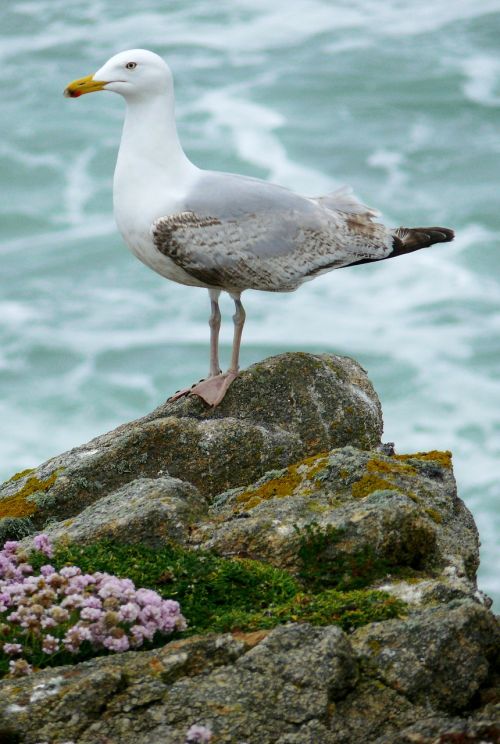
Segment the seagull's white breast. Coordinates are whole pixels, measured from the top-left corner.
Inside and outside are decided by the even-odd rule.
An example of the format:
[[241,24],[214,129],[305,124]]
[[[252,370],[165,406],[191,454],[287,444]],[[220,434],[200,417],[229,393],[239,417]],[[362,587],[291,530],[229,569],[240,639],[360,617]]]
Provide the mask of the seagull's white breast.
[[121,167],[119,162],[115,174],[113,194],[115,219],[119,230],[127,246],[138,259],[154,271],[175,282],[192,286],[206,286],[195,279],[158,250],[154,244],[151,231],[153,223],[160,218],[181,212],[186,192],[186,185],[173,187],[163,179],[161,173],[151,171],[147,173],[142,169],[139,177],[137,169]]

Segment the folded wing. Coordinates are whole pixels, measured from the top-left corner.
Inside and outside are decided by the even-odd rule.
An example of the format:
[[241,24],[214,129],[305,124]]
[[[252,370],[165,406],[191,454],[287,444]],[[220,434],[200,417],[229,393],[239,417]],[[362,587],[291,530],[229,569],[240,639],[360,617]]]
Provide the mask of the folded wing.
[[152,235],[156,248],[192,276],[208,286],[237,291],[249,288],[270,291],[290,291],[318,274],[364,260],[380,260],[392,251],[393,236],[390,230],[372,220],[376,213],[360,204],[346,189],[314,200],[302,197],[288,190],[260,180],[233,175],[209,172],[205,174],[186,199],[181,212],[157,220],[152,227]]

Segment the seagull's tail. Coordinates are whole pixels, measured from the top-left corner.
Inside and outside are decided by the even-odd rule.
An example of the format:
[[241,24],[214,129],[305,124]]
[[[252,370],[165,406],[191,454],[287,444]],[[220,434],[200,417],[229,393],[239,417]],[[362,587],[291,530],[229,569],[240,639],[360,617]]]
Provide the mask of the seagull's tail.
[[448,228],[440,227],[425,227],[411,228],[399,227],[394,232],[394,238],[393,249],[387,258],[393,257],[401,255],[425,248],[437,243],[453,241],[454,237],[454,231]]
[[437,243],[453,241],[454,237],[454,231],[448,228],[440,227],[425,227],[413,228],[399,227],[392,232],[393,242],[391,252],[381,258],[365,258],[349,264],[351,266],[363,264],[391,258],[413,252],[420,249],[425,248]]

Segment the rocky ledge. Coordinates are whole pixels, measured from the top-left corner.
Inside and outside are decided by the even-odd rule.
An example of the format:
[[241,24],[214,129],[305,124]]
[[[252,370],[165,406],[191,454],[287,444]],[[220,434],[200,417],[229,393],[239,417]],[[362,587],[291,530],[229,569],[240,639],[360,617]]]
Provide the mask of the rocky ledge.
[[499,628],[488,599],[477,590],[478,536],[472,516],[457,494],[450,452],[396,453],[390,445],[381,445],[382,419],[380,403],[365,373],[355,361],[337,356],[294,353],[267,359],[244,372],[215,411],[195,397],[164,404],[149,415],[13,477],[0,488],[0,540],[22,538],[29,549],[33,534],[42,530],[58,545],[59,561],[136,577],[149,587],[178,600],[189,624],[188,631],[158,648],[105,655],[75,665],[46,668],[24,678],[4,678],[0,683],[0,742],[99,744],[183,744],[189,726],[200,724],[212,731],[211,742],[302,744],[438,744],[500,741]]

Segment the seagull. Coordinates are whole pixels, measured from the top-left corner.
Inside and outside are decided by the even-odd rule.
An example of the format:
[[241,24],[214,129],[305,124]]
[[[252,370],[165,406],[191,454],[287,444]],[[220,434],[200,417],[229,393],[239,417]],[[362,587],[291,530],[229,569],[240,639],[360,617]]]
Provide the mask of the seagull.
[[[114,214],[118,229],[128,247],[144,264],[167,279],[186,285],[207,288],[211,304],[210,325],[210,365],[208,378],[175,394],[172,399],[191,394],[199,396],[210,406],[219,405],[239,371],[239,357],[245,314],[241,299],[242,292],[249,289],[274,292],[291,292],[305,282],[334,269],[388,259],[454,239],[453,231],[443,227],[391,228],[375,221],[378,212],[362,204],[348,187],[320,197],[309,198],[261,179],[198,168],[186,156],[178,137],[175,118],[173,78],[169,67],[160,56],[148,50],[134,49],[115,54],[94,74],[71,82],[64,91],[64,96],[73,98],[100,90],[115,92],[125,99],[126,113],[114,176],[113,191]],[[222,291],[228,292],[235,304],[233,345],[229,369],[223,374],[219,364],[218,342],[221,319],[218,301]]]

